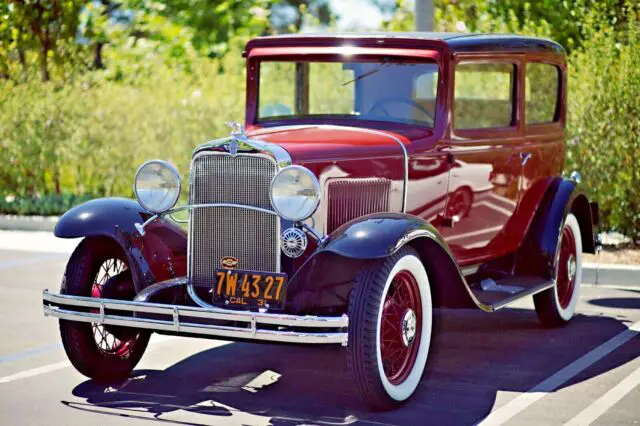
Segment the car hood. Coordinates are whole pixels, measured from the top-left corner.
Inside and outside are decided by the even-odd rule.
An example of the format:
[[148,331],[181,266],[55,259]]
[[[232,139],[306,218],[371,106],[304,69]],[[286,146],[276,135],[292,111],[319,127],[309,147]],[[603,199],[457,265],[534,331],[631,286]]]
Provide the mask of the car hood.
[[401,134],[384,130],[373,130],[342,126],[316,125],[277,127],[250,130],[248,134],[249,138],[276,144],[284,148],[291,156],[294,163],[329,161],[403,156],[403,150],[400,143],[409,151],[411,143],[409,138]]

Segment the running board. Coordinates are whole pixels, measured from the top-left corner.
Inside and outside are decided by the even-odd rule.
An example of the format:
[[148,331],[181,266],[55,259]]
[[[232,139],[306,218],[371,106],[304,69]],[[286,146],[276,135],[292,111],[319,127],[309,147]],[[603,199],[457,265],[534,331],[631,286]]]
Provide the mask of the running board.
[[555,282],[544,278],[529,276],[511,276],[506,278],[495,281],[491,279],[486,279],[474,285],[471,289],[474,295],[480,303],[484,304],[492,311],[496,311],[505,307],[525,297],[531,296],[538,293],[553,287]]

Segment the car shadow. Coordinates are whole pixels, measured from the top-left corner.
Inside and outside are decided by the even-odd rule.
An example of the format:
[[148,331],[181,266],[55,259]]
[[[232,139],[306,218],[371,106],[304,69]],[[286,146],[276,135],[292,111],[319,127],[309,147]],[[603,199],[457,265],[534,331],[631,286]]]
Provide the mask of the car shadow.
[[[132,378],[121,385],[109,387],[88,380],[80,384],[72,391],[77,399],[62,402],[73,408],[122,417],[142,418],[178,424],[252,424],[263,425],[324,424],[339,425],[356,423],[369,424],[476,424],[491,412],[498,392],[525,392],[543,380],[627,328],[624,321],[609,317],[578,315],[566,328],[546,329],[540,327],[533,311],[513,309],[492,316],[478,311],[449,311],[436,313],[437,329],[426,373],[415,396],[403,408],[387,412],[371,412],[359,402],[347,370],[343,349],[332,347],[301,347],[236,343],[199,352],[163,370],[136,370]],[[564,387],[605,373],[635,359],[638,351],[629,350],[610,354],[605,362],[597,363],[566,383]]]
[[619,289],[620,293],[629,293],[633,294],[633,297],[617,297],[595,298],[588,301],[592,305],[609,308],[630,309],[640,309],[640,301],[637,296],[640,296],[640,290]]

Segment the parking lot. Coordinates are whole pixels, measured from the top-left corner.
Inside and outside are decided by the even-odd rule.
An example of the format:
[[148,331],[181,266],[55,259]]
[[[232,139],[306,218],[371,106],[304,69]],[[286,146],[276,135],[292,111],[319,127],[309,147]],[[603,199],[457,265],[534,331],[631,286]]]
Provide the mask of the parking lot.
[[435,316],[437,331],[426,374],[417,394],[405,407],[386,413],[368,413],[355,397],[341,348],[319,348],[252,344],[155,336],[131,380],[110,388],[88,380],[70,367],[60,343],[56,320],[43,318],[40,292],[45,288],[57,290],[71,244],[59,243],[39,234],[21,235],[0,231],[0,319],[4,325],[0,345],[0,424],[147,424],[151,421],[173,424],[273,425],[326,424],[469,425],[476,424],[541,425],[625,425],[640,424],[640,282],[620,287],[582,285],[577,316],[568,327],[552,330],[540,328],[530,301],[493,315],[475,311],[441,311]]

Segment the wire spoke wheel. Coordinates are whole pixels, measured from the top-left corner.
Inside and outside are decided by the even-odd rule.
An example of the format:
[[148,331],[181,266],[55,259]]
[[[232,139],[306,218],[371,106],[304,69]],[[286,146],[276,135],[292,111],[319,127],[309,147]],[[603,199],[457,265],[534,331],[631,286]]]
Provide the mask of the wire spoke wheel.
[[570,227],[566,226],[563,229],[560,250],[560,255],[558,264],[557,283],[558,300],[563,309],[567,308],[571,300],[575,286],[576,268],[576,244],[573,232]]
[[422,310],[418,285],[410,271],[402,270],[394,278],[384,301],[380,337],[381,352],[384,371],[390,383],[398,385],[403,382],[412,370],[415,362],[421,334]]
[[[106,329],[104,325],[92,323],[92,328],[94,339],[99,350],[106,355],[116,355],[125,358],[129,356],[132,348],[138,336],[137,334],[129,339],[123,340],[118,339],[117,337]],[[92,284],[91,297],[98,298],[102,297],[104,286],[110,279],[127,270],[127,266],[121,259],[112,258],[106,260],[101,264]],[[98,312],[96,309],[91,312]]]

